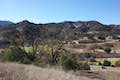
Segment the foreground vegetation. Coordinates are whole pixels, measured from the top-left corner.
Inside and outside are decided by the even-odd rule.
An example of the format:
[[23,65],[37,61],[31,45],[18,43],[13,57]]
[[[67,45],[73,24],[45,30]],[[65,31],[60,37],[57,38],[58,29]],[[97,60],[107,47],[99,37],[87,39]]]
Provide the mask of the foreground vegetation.
[[[42,38],[36,34],[38,34],[41,32],[34,32],[33,34],[33,30],[31,35],[31,30],[27,32],[30,34],[26,33],[26,35],[22,35],[18,30],[12,30],[14,31],[9,31],[3,34],[5,39],[9,41],[10,44],[8,48],[6,48],[3,52],[2,51],[0,56],[1,61],[6,62],[6,61],[11,62],[16,62],[26,64],[33,64],[42,67],[46,67],[50,66],[52,67],[57,66],[61,67],[65,70],[75,70],[73,71],[82,70],[90,70],[90,67],[87,62],[85,63],[79,63],[79,61],[76,55],[70,54],[70,52],[65,50],[63,46],[65,44],[61,41],[56,39],[50,39]],[[8,34],[11,34],[11,36],[8,36]],[[25,42],[28,41],[27,43]]]
[[76,75],[72,72],[65,72],[62,70],[58,69],[44,68],[36,67],[32,65],[26,65],[14,63],[0,63],[0,80],[94,80],[89,78],[88,78],[84,76],[80,76],[80,75],[78,76]]

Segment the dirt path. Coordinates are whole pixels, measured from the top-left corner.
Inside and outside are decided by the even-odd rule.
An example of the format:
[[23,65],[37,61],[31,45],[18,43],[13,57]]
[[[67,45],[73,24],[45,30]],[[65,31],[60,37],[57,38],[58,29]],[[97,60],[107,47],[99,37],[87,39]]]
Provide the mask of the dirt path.
[[120,80],[120,67],[104,67],[107,69],[102,69],[101,66],[91,66],[91,71],[94,72],[99,73],[97,74],[103,75],[106,79],[107,80]]

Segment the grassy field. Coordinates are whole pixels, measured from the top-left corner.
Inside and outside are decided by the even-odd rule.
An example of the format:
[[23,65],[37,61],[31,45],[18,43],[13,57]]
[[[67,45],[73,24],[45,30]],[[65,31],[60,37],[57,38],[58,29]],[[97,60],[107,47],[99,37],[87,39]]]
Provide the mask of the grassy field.
[[86,73],[83,71],[79,71],[75,73],[76,72],[70,71],[66,72],[61,69],[47,68],[42,68],[31,65],[26,65],[14,63],[0,63],[0,80],[120,80],[120,68],[118,67],[106,67],[106,69],[102,69],[101,66],[93,66],[92,64],[91,68],[91,72],[90,73]]
[[86,76],[79,76],[72,73],[74,72],[64,72],[63,70],[59,69],[42,68],[33,66],[34,65],[27,65],[12,63],[0,63],[0,80],[101,80],[99,79],[93,79],[89,78]]

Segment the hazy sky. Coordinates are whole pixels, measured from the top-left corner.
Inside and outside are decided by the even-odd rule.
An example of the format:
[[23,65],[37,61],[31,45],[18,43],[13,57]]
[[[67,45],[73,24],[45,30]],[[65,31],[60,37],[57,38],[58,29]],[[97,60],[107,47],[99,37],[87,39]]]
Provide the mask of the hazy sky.
[[0,0],[0,20],[9,20],[14,22],[18,22],[23,20],[27,20],[38,23],[56,22],[66,21],[75,21],[82,20],[80,21],[96,20],[103,23],[108,24],[120,24],[120,0]]

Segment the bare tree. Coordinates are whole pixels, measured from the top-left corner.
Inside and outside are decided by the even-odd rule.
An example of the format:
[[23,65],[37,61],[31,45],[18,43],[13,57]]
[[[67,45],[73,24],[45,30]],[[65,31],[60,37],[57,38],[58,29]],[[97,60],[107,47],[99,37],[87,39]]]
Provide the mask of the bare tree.
[[[19,50],[22,50],[25,54],[26,56],[32,60],[34,60],[36,56],[38,48],[38,44],[39,45],[41,41],[39,37],[34,37],[34,35],[28,35],[30,34],[25,35],[24,33],[19,31],[15,29],[14,30],[10,30],[3,33],[3,35],[4,39],[5,39],[10,42],[10,46],[8,47],[13,47]],[[27,43],[31,48],[31,51],[33,52],[30,53],[26,51]],[[30,44],[28,43],[29,41],[30,39]]]

